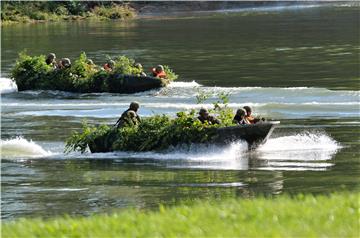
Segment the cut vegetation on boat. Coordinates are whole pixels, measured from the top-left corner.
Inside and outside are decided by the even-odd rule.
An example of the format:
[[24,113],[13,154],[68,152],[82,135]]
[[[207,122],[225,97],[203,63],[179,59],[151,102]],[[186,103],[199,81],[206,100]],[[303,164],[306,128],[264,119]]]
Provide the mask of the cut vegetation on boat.
[[[252,123],[248,122],[244,124],[236,121],[237,115],[234,116],[232,109],[228,107],[228,96],[220,95],[221,100],[214,103],[214,107],[210,112],[216,114],[218,118],[208,115],[207,109],[202,108],[199,113],[199,117],[196,117],[196,111],[192,110],[189,112],[178,112],[175,118],[165,115],[156,115],[140,120],[137,114],[137,110],[140,106],[135,102],[131,103],[129,109],[123,113],[123,114],[114,126],[105,125],[91,126],[85,123],[81,132],[74,132],[68,140],[65,149],[66,152],[75,151],[85,152],[89,148],[92,153],[119,151],[134,151],[138,152],[143,151],[164,150],[170,147],[185,144],[217,144],[224,145],[239,140],[245,140],[248,144],[248,149],[255,149],[267,140],[274,128],[280,122],[266,122],[265,119],[259,119]],[[243,118],[250,117],[244,114]],[[205,111],[207,115],[202,115]]]

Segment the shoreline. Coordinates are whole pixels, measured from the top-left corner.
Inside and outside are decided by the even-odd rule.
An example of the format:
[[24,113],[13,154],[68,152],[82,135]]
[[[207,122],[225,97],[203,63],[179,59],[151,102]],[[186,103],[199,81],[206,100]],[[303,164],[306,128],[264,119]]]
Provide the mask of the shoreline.
[[[344,1],[345,2],[317,1],[286,1],[282,2],[266,1],[247,1],[233,2],[221,1],[217,2],[197,1],[184,2],[174,1],[175,2],[168,1],[166,2],[132,2],[124,4],[123,3],[106,6],[96,6],[89,10],[78,15],[60,15],[43,11],[39,11],[37,14],[41,14],[36,18],[43,18],[48,17],[48,19],[32,19],[28,16],[22,15],[15,16],[20,20],[8,20],[4,19],[3,14],[0,24],[1,27],[5,26],[24,25],[42,23],[81,21],[125,21],[139,19],[166,19],[171,18],[191,16],[195,14],[200,14],[204,15],[214,13],[230,13],[246,11],[271,11],[304,8],[339,5],[344,4],[349,4],[355,6],[360,6],[360,3]],[[8,14],[5,9],[4,15]],[[3,4],[1,9],[4,9]]]

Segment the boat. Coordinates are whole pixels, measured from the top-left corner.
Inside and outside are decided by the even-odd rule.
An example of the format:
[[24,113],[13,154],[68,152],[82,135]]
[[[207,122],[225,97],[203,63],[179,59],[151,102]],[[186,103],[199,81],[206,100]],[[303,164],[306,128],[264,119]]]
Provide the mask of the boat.
[[165,65],[164,69],[167,75],[167,79],[149,76],[141,76],[139,69],[134,66],[134,61],[123,56],[118,59],[117,63],[122,65],[110,72],[105,70],[101,70],[99,66],[90,66],[87,62],[86,54],[81,54],[79,59],[69,68],[55,69],[45,63],[45,56],[30,56],[25,54],[21,54],[14,67],[11,72],[11,78],[17,85],[18,91],[33,90],[53,90],[80,93],[101,93],[105,92],[114,93],[135,93],[159,88],[167,86],[170,82],[174,80],[178,77],[169,67]]
[[[281,122],[277,121],[271,121],[267,122],[259,122],[255,124],[243,125],[232,126],[216,128],[209,128],[209,133],[214,134],[211,140],[206,142],[207,143],[217,144],[222,145],[229,144],[236,141],[243,140],[247,142],[249,150],[254,150],[260,145],[265,143],[270,136],[274,129]],[[98,137],[93,142],[88,144],[90,151],[94,153],[112,152],[112,138],[111,134],[106,136]]]

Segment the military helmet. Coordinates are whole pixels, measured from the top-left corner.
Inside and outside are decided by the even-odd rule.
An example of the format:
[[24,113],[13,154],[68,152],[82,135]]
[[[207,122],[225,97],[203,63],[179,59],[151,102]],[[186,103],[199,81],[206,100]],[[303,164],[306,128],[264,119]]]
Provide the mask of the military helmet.
[[246,110],[244,109],[238,109],[236,113],[236,115],[238,115],[242,117],[246,115]]
[[244,106],[243,109],[245,109],[246,113],[249,113],[250,112],[251,114],[252,110],[249,106]]
[[94,64],[93,60],[89,59],[88,60],[87,58],[86,63],[90,65],[94,65]]
[[115,65],[115,61],[113,60],[109,60],[108,63],[109,68],[110,67],[114,67]]
[[47,59],[54,60],[56,57],[55,53],[50,53],[49,55],[48,53]]
[[159,72],[160,72],[164,71],[164,67],[162,65],[158,65],[157,67],[156,65],[156,71]]
[[63,58],[61,61],[62,65],[67,68],[71,66],[71,62],[69,58]]
[[199,112],[200,115],[205,113],[209,113],[207,109],[205,108],[201,108]]
[[135,111],[138,111],[136,110],[140,107],[138,102],[134,101],[132,103],[131,101],[129,108]]

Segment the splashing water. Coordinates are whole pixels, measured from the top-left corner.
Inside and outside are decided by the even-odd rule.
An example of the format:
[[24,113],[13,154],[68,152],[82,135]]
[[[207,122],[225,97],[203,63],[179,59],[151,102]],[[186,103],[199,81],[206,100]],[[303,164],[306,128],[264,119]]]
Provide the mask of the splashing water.
[[2,140],[0,141],[0,145],[1,157],[6,159],[13,158],[23,158],[21,157],[29,158],[40,157],[49,156],[53,155],[53,153],[44,149],[39,145],[32,141],[31,140],[29,141],[21,137],[14,138],[16,139]]
[[263,162],[258,168],[264,170],[284,170],[288,171],[292,170],[299,171],[309,170],[316,171],[320,171],[325,170],[333,166],[333,163],[325,163],[321,161],[330,161],[340,148],[342,148],[339,143],[325,133],[313,133],[305,132],[303,133],[270,139],[255,152],[257,159]]
[[171,88],[173,87],[177,87],[188,88],[200,87],[201,85],[194,81],[190,82],[172,82],[167,86]]
[[0,78],[0,94],[5,94],[10,93],[17,92],[18,89],[16,83],[10,79],[8,78]]
[[131,159],[131,161],[140,161],[144,160],[151,161],[155,163],[165,163],[167,167],[176,168],[188,168],[211,169],[242,170],[248,169],[248,162],[246,155],[248,147],[246,142],[242,141],[238,141],[226,146],[197,144],[185,145],[174,147],[162,152],[125,152],[103,153],[99,153],[88,155],[83,158],[92,158],[96,159],[101,158],[115,159],[126,160]]
[[303,133],[275,138],[270,139],[263,145],[257,150],[263,152],[282,151],[293,151],[316,150],[336,150],[340,148],[339,143],[324,133],[317,133],[303,132]]
[[[123,152],[101,153],[87,154],[71,153],[65,156],[66,159],[111,159],[117,162],[129,162],[159,164],[159,163],[172,168],[188,168],[226,170],[246,170],[250,168],[249,161],[253,161],[251,166],[253,169],[274,170],[325,170],[334,165],[329,162],[323,162],[331,160],[338,150],[342,148],[339,143],[325,133],[316,133],[304,132],[297,134],[271,138],[263,145],[254,151],[248,151],[246,142],[242,141],[238,141],[225,146],[197,144],[177,146],[161,152]],[[51,159],[64,158],[63,156],[58,157],[52,152],[48,151],[34,142],[19,137],[15,139],[1,141],[2,158],[23,158],[46,157],[51,156]]]
[[132,161],[140,162],[145,160],[154,163],[165,163],[167,167],[176,168],[218,169],[235,170],[240,170],[249,169],[249,160],[256,162],[251,166],[257,169],[278,170],[325,170],[334,164],[321,162],[331,160],[334,155],[342,147],[337,142],[325,133],[316,133],[304,132],[299,134],[284,136],[276,138],[271,138],[263,145],[254,151],[248,151],[246,142],[242,141],[238,141],[226,146],[208,145],[201,145],[197,144],[178,146],[162,152],[121,152],[89,154],[80,156],[82,158],[102,159],[106,158],[109,159]]

